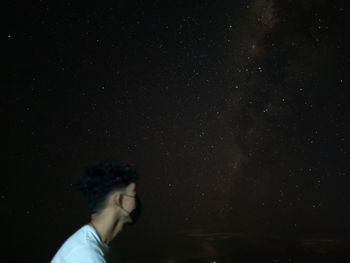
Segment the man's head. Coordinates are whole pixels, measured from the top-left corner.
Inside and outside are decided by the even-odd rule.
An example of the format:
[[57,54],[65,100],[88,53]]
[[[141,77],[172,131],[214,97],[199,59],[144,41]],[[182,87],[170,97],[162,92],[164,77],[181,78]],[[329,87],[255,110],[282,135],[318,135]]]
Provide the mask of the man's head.
[[114,161],[104,161],[87,168],[85,174],[79,177],[75,183],[75,188],[82,193],[86,200],[92,216],[100,214],[105,211],[111,211],[118,214],[119,218],[126,223],[135,223],[141,211],[141,204],[136,192],[136,185],[135,183],[139,178],[138,174],[133,166],[113,160]]

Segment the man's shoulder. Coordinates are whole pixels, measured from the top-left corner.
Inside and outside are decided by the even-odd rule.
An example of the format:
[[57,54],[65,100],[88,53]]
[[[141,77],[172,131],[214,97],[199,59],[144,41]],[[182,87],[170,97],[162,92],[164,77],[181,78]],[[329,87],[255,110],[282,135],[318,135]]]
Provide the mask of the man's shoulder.
[[67,263],[72,262],[97,262],[95,263],[105,262],[103,254],[101,250],[87,227],[84,226],[79,229],[66,240],[59,249],[54,257],[54,259],[60,258],[63,262]]
[[91,245],[81,245],[83,246],[78,246],[74,248],[70,251],[70,253],[65,256],[64,261],[65,262],[70,263],[68,262],[85,263],[106,263],[106,261],[103,255],[100,250],[96,247]]

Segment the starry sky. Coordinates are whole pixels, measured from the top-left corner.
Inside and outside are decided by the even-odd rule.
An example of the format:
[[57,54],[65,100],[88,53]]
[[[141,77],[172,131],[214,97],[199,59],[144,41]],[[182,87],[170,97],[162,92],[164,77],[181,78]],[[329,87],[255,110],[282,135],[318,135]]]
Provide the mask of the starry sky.
[[136,164],[141,178],[136,188],[143,202],[143,214],[138,225],[125,227],[112,244],[115,251],[119,250],[125,260],[142,259],[151,254],[173,262],[179,257],[210,258],[228,255],[229,251],[271,251],[276,262],[297,262],[296,251],[332,257],[350,248],[350,180],[349,153],[350,149],[349,70],[349,35],[345,29],[348,8],[345,1],[257,0],[229,1],[111,1],[105,2],[37,1],[6,4],[6,29],[2,36],[6,65],[1,108],[6,131],[3,181],[0,196],[5,230],[11,241],[7,248],[12,254],[24,251],[18,257],[31,257],[46,263],[66,238],[89,220],[87,208],[81,197],[72,189],[72,181],[84,171],[85,167],[104,159],[116,159]]

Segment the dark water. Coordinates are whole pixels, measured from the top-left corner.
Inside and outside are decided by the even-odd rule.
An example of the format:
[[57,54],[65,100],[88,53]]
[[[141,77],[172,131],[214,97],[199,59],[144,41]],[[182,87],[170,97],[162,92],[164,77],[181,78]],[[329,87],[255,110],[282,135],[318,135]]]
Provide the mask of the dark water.
[[185,262],[211,263],[250,262],[335,262],[345,262],[350,263],[350,237],[345,234],[341,236],[337,236],[326,234],[321,234],[301,237],[297,239],[287,239],[276,236],[272,237],[257,237],[231,233],[213,233],[211,234],[200,234],[188,236],[181,236],[149,238],[141,238],[137,243],[142,245],[132,248],[128,247],[120,248],[122,252],[122,262],[132,263],[141,262],[162,262],[166,263]]

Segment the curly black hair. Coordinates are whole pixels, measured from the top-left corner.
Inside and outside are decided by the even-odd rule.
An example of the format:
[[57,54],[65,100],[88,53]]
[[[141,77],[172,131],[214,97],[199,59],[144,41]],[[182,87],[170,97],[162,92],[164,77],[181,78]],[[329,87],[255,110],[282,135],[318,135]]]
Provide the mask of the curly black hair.
[[112,192],[110,191],[119,190],[123,191],[131,182],[135,182],[139,180],[139,176],[136,170],[135,166],[115,160],[110,160],[106,161],[102,161],[94,165],[87,168],[85,174],[79,176],[73,184],[75,189],[82,193],[86,200],[90,211],[92,213],[98,212],[105,208],[106,197]]

